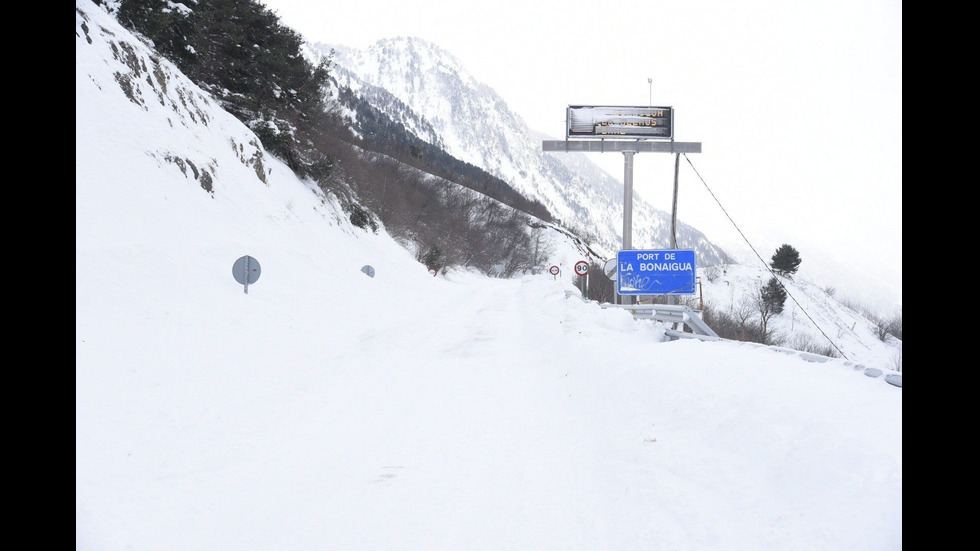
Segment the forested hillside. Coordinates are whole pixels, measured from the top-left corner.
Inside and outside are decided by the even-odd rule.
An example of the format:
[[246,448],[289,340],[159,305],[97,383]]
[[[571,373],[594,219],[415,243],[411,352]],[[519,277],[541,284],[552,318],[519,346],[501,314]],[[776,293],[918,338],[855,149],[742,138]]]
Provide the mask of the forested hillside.
[[[337,197],[355,225],[376,231],[379,222],[430,266],[439,269],[468,266],[484,270],[503,263],[509,273],[532,268],[540,259],[540,248],[534,227],[553,220],[546,208],[514,191],[507,183],[411,135],[401,124],[332,83],[330,57],[313,64],[302,53],[302,38],[262,4],[253,0],[203,0],[199,1],[123,0],[99,2],[127,28],[146,38],[152,46],[256,133],[266,150],[284,161],[299,176],[314,181],[324,192]],[[459,184],[478,193],[464,193],[456,188]],[[352,114],[358,122],[352,129]]]

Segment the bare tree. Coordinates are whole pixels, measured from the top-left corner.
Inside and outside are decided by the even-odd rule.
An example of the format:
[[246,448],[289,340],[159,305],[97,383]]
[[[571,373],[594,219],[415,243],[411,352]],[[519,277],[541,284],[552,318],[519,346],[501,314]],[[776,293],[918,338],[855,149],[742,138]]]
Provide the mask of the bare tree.
[[720,276],[722,271],[720,266],[716,265],[712,265],[704,268],[705,277],[709,282],[713,282],[717,280]]
[[732,314],[739,326],[744,327],[750,324],[755,314],[755,309],[754,302],[748,297],[742,297],[737,307],[733,307]]
[[746,298],[740,304],[738,308],[731,309],[727,312],[720,310],[712,302],[706,302],[701,313],[702,320],[722,338],[747,342],[760,342],[760,332],[758,324],[753,321],[754,315],[754,308]]
[[773,303],[765,295],[763,288],[760,287],[752,296],[751,301],[759,317],[759,323],[760,335],[762,342],[767,344],[770,339],[769,327],[769,323],[772,317],[776,314]]
[[869,319],[872,323],[874,331],[876,337],[883,342],[885,342],[889,336],[888,323],[883,317],[878,316],[874,316]]
[[546,237],[544,231],[545,227],[534,223],[531,227],[531,239],[533,248],[531,264],[531,268],[543,267],[543,263],[554,254],[554,245]]
[[603,266],[595,262],[590,262],[589,295],[589,299],[604,303],[613,303],[615,300],[615,282],[607,277],[603,271]]
[[902,312],[900,311],[890,319],[887,325],[887,329],[888,333],[899,340],[902,340],[903,333],[902,329],[903,325],[903,319]]
[[891,366],[895,371],[902,372],[902,350],[900,347],[895,353],[892,359]]
[[840,353],[835,348],[832,344],[823,344],[804,333],[796,335],[788,344],[789,347],[795,350],[836,358],[840,357]]

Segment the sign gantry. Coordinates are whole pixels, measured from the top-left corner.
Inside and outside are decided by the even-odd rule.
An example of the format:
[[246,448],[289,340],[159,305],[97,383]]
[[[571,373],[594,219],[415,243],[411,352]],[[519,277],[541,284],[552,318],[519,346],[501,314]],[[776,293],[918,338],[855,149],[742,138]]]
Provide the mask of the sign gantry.
[[622,152],[624,156],[624,207],[622,250],[632,249],[632,216],[633,156],[639,152],[665,152],[675,154],[674,197],[673,201],[671,247],[676,247],[677,173],[680,153],[701,153],[701,142],[674,142],[674,112],[673,107],[568,105],[566,111],[566,140],[543,140],[542,145],[544,152]]

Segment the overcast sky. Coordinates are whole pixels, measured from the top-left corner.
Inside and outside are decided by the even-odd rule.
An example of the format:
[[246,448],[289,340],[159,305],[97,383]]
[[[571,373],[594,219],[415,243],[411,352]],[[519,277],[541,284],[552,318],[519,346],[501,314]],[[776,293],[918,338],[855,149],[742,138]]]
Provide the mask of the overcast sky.
[[[562,138],[567,104],[674,106],[675,140],[702,142],[702,153],[689,155],[691,162],[745,234],[759,248],[787,242],[800,249],[805,262],[809,248],[818,247],[901,288],[902,236],[902,9],[901,1],[835,0],[816,2],[698,0],[679,2],[595,0],[461,2],[442,0],[390,1],[264,0],[283,20],[309,40],[362,48],[381,38],[413,36],[428,40],[453,54],[473,76],[491,86],[532,129]],[[682,156],[678,216],[724,245],[742,240]],[[670,211],[674,163],[671,155],[649,153],[635,158],[634,186],[654,207]],[[594,160],[619,179],[624,176],[621,153],[591,154]],[[772,248],[759,251],[767,261]]]

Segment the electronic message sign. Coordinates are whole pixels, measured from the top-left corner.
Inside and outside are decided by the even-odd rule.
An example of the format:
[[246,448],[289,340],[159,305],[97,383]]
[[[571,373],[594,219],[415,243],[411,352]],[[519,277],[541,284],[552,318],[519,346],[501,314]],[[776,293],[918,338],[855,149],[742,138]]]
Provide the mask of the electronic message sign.
[[641,139],[673,139],[673,107],[602,106],[571,106],[567,108],[566,138],[618,138]]

